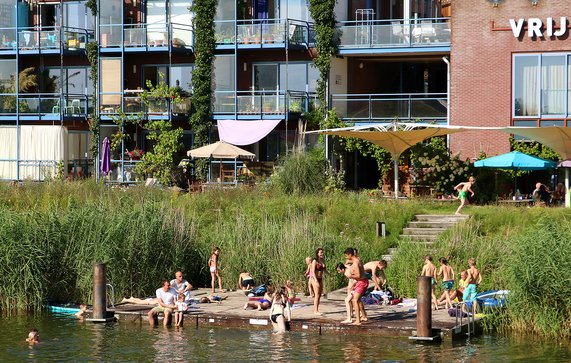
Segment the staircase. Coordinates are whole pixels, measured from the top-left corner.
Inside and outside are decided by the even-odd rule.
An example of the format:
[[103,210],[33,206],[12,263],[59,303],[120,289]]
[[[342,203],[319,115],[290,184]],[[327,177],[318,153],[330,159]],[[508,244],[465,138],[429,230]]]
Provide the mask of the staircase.
[[[439,235],[452,226],[469,218],[469,215],[416,215],[414,219],[403,230],[399,237],[400,241],[408,241],[412,243],[421,243],[430,246],[437,240],[438,235]],[[382,259],[390,262],[397,249],[395,248],[389,248],[386,255],[382,255]]]

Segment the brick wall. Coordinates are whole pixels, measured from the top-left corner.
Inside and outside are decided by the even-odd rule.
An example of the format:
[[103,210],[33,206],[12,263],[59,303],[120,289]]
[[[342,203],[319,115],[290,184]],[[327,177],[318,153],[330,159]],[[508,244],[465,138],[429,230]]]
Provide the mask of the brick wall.
[[[571,0],[538,0],[538,6],[531,6],[531,0],[505,0],[496,8],[486,0],[457,0],[452,2],[451,86],[450,115],[452,125],[479,126],[511,126],[512,68],[512,54],[517,53],[561,51],[571,52],[571,38],[568,32],[565,38],[528,38],[527,31],[519,38],[514,37],[510,26],[509,19],[537,17],[545,23],[547,17],[555,18],[558,27],[560,16],[566,16],[571,22]],[[489,156],[509,151],[508,133],[490,132],[469,132],[450,136],[452,152],[461,154],[462,158],[477,157],[480,151],[484,151]]]

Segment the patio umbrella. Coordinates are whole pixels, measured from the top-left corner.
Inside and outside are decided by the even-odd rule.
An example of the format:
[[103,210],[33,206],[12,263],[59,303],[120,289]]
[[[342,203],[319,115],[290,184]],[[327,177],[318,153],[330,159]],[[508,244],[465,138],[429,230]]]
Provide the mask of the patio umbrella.
[[[474,164],[475,167],[481,167],[503,169],[519,171],[528,171],[552,169],[556,167],[557,163],[553,161],[543,159],[517,151],[512,151],[512,152],[476,161]],[[517,175],[514,181],[514,192],[517,188]]]
[[110,143],[109,138],[105,137],[102,144],[101,155],[101,161],[100,172],[104,175],[108,175],[111,169],[111,160]]
[[[255,158],[255,154],[223,141],[219,141],[205,146],[190,150],[186,154],[192,158],[226,159],[234,159],[234,178],[236,177],[237,159],[251,159]],[[222,173],[222,163],[220,163],[221,175]]]

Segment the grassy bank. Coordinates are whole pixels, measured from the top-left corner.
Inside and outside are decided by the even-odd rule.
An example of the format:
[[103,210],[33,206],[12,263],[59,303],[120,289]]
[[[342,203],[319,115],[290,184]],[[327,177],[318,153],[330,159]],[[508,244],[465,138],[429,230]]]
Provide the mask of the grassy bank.
[[[171,278],[179,268],[195,286],[206,286],[210,279],[206,262],[213,246],[221,247],[221,264],[225,288],[234,288],[240,268],[247,270],[259,281],[281,284],[291,278],[300,290],[303,285],[304,257],[312,255],[317,247],[324,247],[329,268],[343,259],[343,250],[348,246],[356,247],[364,261],[376,260],[389,247],[397,244],[397,236],[414,214],[453,212],[455,205],[443,206],[420,201],[378,200],[372,203],[366,193],[345,193],[304,196],[284,195],[270,189],[215,191],[198,195],[179,194],[166,190],[139,188],[124,190],[104,188],[89,181],[80,183],[28,184],[16,187],[0,183],[0,309],[4,311],[39,308],[46,298],[61,301],[91,302],[93,262],[107,263],[108,282],[114,285],[117,299],[126,296],[148,296],[153,294],[163,278]],[[468,258],[475,257],[484,277],[480,290],[506,288],[513,291],[508,314],[494,322],[504,329],[533,330],[548,336],[571,336],[571,265],[566,257],[571,255],[569,212],[563,209],[468,207],[466,211],[474,217],[441,236],[431,252],[435,257],[450,256],[452,265],[457,272],[466,267]],[[426,249],[416,244],[402,243],[388,270],[389,283],[403,296],[415,296],[415,279],[421,268]],[[326,279],[326,290],[336,289],[346,282],[332,270]],[[375,235],[375,221],[385,221],[388,233],[387,239],[378,239]]]

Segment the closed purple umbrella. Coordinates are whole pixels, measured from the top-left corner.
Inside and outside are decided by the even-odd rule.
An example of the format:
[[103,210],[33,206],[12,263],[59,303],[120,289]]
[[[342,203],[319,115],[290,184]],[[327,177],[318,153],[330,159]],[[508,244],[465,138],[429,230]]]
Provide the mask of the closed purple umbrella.
[[100,172],[104,175],[108,175],[111,169],[110,141],[109,140],[106,136],[103,141],[101,153],[101,161]]

